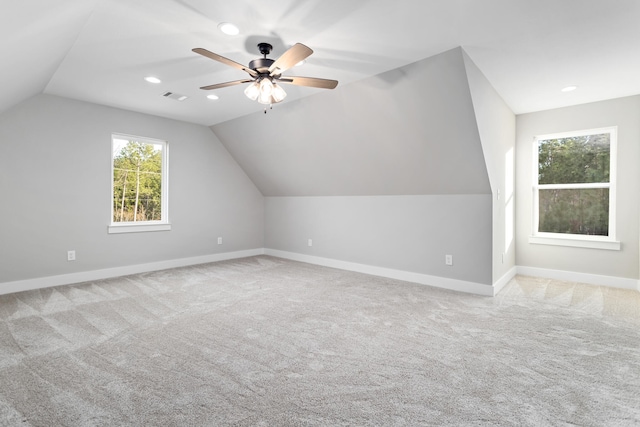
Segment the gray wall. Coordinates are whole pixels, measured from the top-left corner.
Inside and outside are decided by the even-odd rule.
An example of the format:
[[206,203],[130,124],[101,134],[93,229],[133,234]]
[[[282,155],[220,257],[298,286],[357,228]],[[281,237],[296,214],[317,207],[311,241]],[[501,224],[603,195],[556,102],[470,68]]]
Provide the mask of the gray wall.
[[[357,263],[449,278],[491,285],[491,195],[435,195],[429,196],[296,197],[266,197],[265,244],[267,248]],[[454,256],[454,266],[445,266],[445,253]],[[314,242],[310,248],[307,243],[310,237]]]
[[[629,97],[522,115],[517,116],[516,183],[516,261],[519,266],[533,267],[635,279],[639,278],[639,219],[640,169],[637,164],[640,157],[640,96]],[[616,251],[529,244],[528,239],[532,232],[532,204],[533,168],[534,163],[532,145],[534,136],[569,131],[605,127],[618,125],[617,194],[617,237],[621,244],[621,251]]]
[[[264,247],[264,201],[262,195],[211,131],[207,127],[46,95],[39,95],[24,102],[0,115],[0,261],[0,282],[4,282],[242,250]],[[170,149],[169,176],[171,231],[107,235],[110,212],[110,160],[111,136],[115,132],[168,140]],[[77,262],[67,262],[65,252],[72,249],[77,251]],[[224,237],[224,245],[217,245],[217,236]]]
[[479,69],[468,56],[464,54],[465,65],[469,83],[470,92],[492,192],[492,244],[493,252],[492,257],[493,279],[494,284],[515,266],[515,151],[516,121],[515,115]]
[[[458,48],[386,73],[297,101],[274,106],[266,115],[260,112],[211,127],[234,157],[265,195],[265,247],[272,249],[486,284],[492,284],[492,213],[491,190],[465,69],[462,49]],[[445,254],[454,255],[454,266],[445,266]],[[309,238],[313,239],[313,247],[306,246]]]

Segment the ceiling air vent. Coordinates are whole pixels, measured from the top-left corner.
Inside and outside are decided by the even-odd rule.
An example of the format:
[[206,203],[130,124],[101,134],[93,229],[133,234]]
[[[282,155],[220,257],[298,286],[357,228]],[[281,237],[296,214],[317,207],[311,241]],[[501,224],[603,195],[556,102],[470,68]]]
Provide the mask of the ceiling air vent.
[[179,101],[183,101],[188,98],[188,96],[176,93],[170,92],[164,92],[162,96],[173,99]]

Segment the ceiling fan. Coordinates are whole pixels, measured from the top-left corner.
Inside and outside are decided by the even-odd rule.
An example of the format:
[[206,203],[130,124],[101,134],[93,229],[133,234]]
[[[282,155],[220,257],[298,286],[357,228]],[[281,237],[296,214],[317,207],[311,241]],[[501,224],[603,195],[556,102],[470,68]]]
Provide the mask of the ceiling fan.
[[244,91],[247,97],[262,104],[269,105],[280,102],[286,97],[286,93],[279,84],[280,83],[328,89],[334,89],[339,82],[334,80],[306,77],[286,77],[281,74],[313,54],[313,50],[301,43],[297,43],[286,51],[276,60],[266,58],[273,48],[270,43],[258,43],[258,49],[264,57],[253,60],[246,66],[202,48],[195,48],[191,51],[248,73],[250,77],[243,79],[200,87],[204,90],[212,90],[245,83],[251,83]]

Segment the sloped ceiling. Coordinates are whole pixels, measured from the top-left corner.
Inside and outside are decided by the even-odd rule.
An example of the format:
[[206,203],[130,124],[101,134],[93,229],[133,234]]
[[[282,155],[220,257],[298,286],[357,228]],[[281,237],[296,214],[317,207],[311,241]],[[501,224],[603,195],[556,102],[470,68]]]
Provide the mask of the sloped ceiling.
[[[245,98],[241,85],[218,90],[219,101],[209,101],[199,86],[243,78],[245,73],[190,52],[193,47],[203,47],[244,64],[258,56],[255,45],[259,40],[274,43],[273,58],[298,41],[307,44],[315,51],[304,66],[290,70],[291,74],[336,79],[343,86],[461,46],[516,114],[640,93],[640,2],[636,0],[311,0],[19,0],[0,0],[0,94],[0,112],[40,92],[206,125],[216,124],[260,110],[260,105]],[[284,103],[322,92],[318,89],[287,86],[288,96]],[[242,30],[238,36],[226,36],[216,29],[222,21],[232,21]],[[181,103],[160,96],[168,90],[189,96]],[[162,78],[161,85],[150,85],[142,79],[149,74]],[[580,87],[567,95],[559,89],[571,83]]]
[[12,2],[2,0],[0,8],[0,56],[2,63],[0,67],[0,86],[2,93],[0,100],[0,112],[32,96],[43,92],[73,46],[91,15],[98,0],[67,0],[63,2],[44,0],[30,0],[22,2]]
[[260,112],[216,125],[211,128],[265,196],[421,195],[426,194],[491,194],[490,187],[473,108],[461,49],[457,48],[424,60],[368,78],[323,94],[276,106],[265,114]]

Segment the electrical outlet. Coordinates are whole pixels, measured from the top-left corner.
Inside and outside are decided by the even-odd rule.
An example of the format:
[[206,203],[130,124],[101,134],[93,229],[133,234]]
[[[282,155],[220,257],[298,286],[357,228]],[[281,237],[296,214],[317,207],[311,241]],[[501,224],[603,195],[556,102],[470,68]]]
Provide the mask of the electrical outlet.
[[222,237],[218,237],[217,241],[218,245],[222,245],[223,242]]
[[445,264],[449,266],[452,266],[453,264],[453,256],[448,254],[446,255],[445,256]]
[[76,255],[75,250],[69,250],[67,253],[67,260],[70,261],[75,261],[76,259]]
[[308,246],[311,247],[313,243],[312,240],[313,239],[308,239]]

